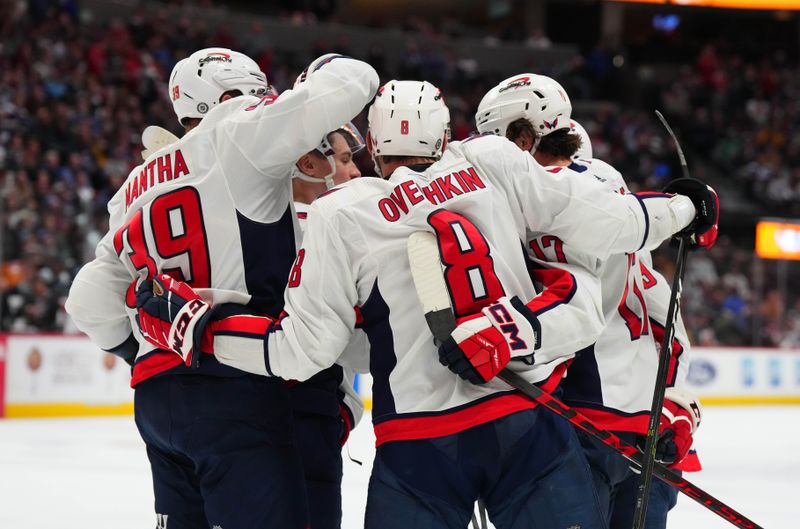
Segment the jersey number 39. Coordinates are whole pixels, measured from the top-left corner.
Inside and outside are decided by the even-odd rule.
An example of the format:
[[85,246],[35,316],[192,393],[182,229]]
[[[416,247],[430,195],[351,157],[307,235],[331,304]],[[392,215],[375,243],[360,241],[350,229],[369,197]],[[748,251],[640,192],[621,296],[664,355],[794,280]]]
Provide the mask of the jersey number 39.
[[[205,228],[199,194],[193,187],[183,187],[158,197],[149,205],[149,222],[145,223],[143,210],[139,209],[115,232],[113,242],[115,250],[120,257],[126,252],[132,266],[139,272],[145,272],[148,279],[157,273],[165,273],[196,288],[208,288],[211,283],[211,267]],[[135,307],[135,296],[134,287],[132,284],[126,295],[126,301],[129,307]],[[148,240],[152,241],[152,247],[148,244]],[[146,234],[146,228],[150,233]]]

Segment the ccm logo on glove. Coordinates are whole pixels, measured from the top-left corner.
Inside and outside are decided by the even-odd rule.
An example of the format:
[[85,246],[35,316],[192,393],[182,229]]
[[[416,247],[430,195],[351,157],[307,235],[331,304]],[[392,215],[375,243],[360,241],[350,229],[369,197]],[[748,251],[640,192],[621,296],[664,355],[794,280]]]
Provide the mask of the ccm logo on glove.
[[505,306],[499,303],[496,303],[488,307],[488,311],[499,324],[499,328],[503,333],[507,335],[507,341],[511,350],[520,350],[529,348],[527,343],[519,337],[520,332],[519,328],[508,311]]

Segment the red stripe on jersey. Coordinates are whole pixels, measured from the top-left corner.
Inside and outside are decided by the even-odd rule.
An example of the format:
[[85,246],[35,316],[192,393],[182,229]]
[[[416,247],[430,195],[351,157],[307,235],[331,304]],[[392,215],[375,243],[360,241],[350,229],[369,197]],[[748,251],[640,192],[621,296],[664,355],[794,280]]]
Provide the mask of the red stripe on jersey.
[[446,414],[439,414],[430,416],[409,418],[397,418],[375,425],[376,446],[391,441],[420,439],[440,437],[457,433],[478,425],[503,417],[522,410],[535,408],[536,404],[525,396],[518,394],[507,394]]
[[254,335],[263,338],[269,327],[275,320],[267,316],[243,315],[234,315],[212,323],[212,329],[214,334]]
[[545,290],[539,295],[526,304],[536,315],[540,314],[550,309],[559,304],[568,302],[574,295],[576,288],[576,282],[574,276],[565,270],[553,268],[537,268],[531,270],[531,275],[534,280],[541,282]]
[[[671,356],[669,360],[669,363],[667,379],[667,386],[674,386],[676,381],[679,362],[684,350],[677,338],[673,338]],[[655,342],[659,349],[663,343],[665,328],[657,322],[650,318],[651,325],[653,332],[653,337]]]
[[548,172],[553,173],[557,173],[562,170],[562,167],[556,167],[554,168],[545,170]]
[[[376,447],[390,441],[424,439],[451,435],[523,410],[535,408],[539,404],[518,392],[498,394],[473,404],[469,403],[452,411],[437,412],[424,416],[415,413],[413,417],[392,419],[375,425]],[[551,392],[558,386],[567,367],[567,362],[556,367],[550,377],[543,383],[538,384],[544,391]]]
[[594,424],[602,429],[613,431],[646,434],[648,429],[649,415],[649,411],[644,411],[638,414],[632,415],[610,409],[587,408],[579,406],[574,406],[573,409],[590,419]]
[[131,382],[131,387],[134,387],[141,382],[171,369],[182,364],[183,360],[177,353],[160,350],[155,350],[140,361],[136,362],[133,368],[133,372]]
[[657,197],[665,198],[669,198],[673,196],[672,194],[668,194],[659,192],[649,191],[644,192],[638,192],[633,194],[641,199]]
[[363,324],[363,315],[360,306],[356,306],[354,307],[356,319],[355,324],[356,328],[360,328]]
[[297,218],[301,220],[303,220],[307,219],[307,212],[297,212]]

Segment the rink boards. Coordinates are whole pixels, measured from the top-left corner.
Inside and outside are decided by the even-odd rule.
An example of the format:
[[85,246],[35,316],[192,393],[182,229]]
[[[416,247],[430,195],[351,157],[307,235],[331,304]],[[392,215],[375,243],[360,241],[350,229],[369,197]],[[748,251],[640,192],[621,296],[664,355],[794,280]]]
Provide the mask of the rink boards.
[[[0,417],[16,418],[131,414],[133,409],[133,390],[129,387],[130,369],[124,362],[98,349],[85,337],[77,335],[0,335]],[[693,357],[688,380],[705,405],[784,404],[800,404],[800,351],[759,348],[693,348]],[[358,377],[356,387],[369,408],[371,403],[371,378],[367,375]]]

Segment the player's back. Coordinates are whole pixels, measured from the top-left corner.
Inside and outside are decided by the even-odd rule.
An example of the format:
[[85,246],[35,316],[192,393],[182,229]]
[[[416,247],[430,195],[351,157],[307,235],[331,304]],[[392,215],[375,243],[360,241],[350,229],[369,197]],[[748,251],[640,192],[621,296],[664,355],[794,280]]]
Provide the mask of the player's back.
[[[304,357],[315,358],[340,349],[350,333],[347,324],[312,329],[304,322],[328,320],[327,307],[341,315],[358,305],[371,348],[370,367],[373,378],[373,414],[378,442],[443,435],[532,406],[526,398],[509,392],[506,385],[497,379],[479,387],[458,378],[439,363],[437,352],[417,298],[407,256],[407,238],[419,230],[436,232],[455,311],[460,315],[471,314],[504,294],[528,300],[536,295],[521,247],[524,220],[514,213],[497,174],[491,176],[456,149],[434,164],[398,168],[387,181],[367,177],[348,182],[316,200],[310,207],[304,247],[292,273],[286,298],[288,318],[282,321],[283,330],[296,338],[270,337],[268,350],[282,350],[274,340],[314,337],[307,343],[300,342]],[[535,365],[518,362],[513,366],[531,381],[557,384],[574,349],[537,350]],[[268,357],[272,372],[302,378],[305,374],[292,358],[277,353]],[[580,347],[595,340],[590,333]]]
[[[178,141],[150,155],[144,163],[133,170],[109,205],[114,249],[132,279],[138,277],[143,279],[156,273],[167,273],[186,282],[215,303],[231,302],[247,305],[254,309],[274,314],[280,311],[285,281],[296,252],[296,220],[291,207],[291,186],[288,178],[281,180],[266,177],[234,151],[224,129],[226,117],[260,103],[258,98],[242,97],[225,102],[211,111],[201,124]],[[132,328],[136,329],[134,287],[132,283],[126,298]],[[141,340],[140,356],[153,347]]]
[[[202,121],[180,140],[150,155],[144,164],[135,169],[109,204],[110,231],[98,245],[95,259],[81,268],[72,285],[66,307],[78,327],[103,349],[116,352],[124,348],[127,356],[137,340],[140,345],[133,383],[181,363],[169,355],[147,355],[152,348],[143,341],[129,309],[135,305],[130,281],[164,271],[185,280],[215,303],[233,302],[249,305],[250,309],[275,314],[282,308],[282,292],[297,248],[296,220],[291,205],[290,171],[300,156],[318,145],[321,137],[355,116],[374,95],[378,82],[376,71],[366,63],[338,55],[324,57],[302,84],[276,97],[239,96],[212,106],[204,105]],[[190,97],[177,86],[172,97]]]
[[[619,429],[636,428],[642,420],[640,413],[649,408],[658,357],[651,327],[644,293],[651,285],[645,281],[638,253],[613,254],[601,259],[584,253],[551,234],[540,232],[529,232],[527,248],[531,260],[546,265],[555,261],[591,270],[600,280],[605,327],[596,342],[579,353],[570,368],[568,377],[564,384],[565,400],[593,416],[597,407],[604,407],[611,412],[623,412],[615,427]],[[615,193],[627,193],[628,189],[621,175],[609,165],[599,160],[577,160],[565,167],[550,167],[545,169],[583,182],[598,181]]]

